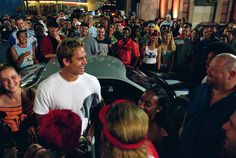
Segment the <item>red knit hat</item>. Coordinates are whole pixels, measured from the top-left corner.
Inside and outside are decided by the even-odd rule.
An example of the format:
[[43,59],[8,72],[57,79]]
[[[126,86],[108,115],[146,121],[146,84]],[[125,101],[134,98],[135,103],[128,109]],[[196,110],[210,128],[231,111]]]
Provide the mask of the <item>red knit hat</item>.
[[159,36],[158,32],[157,31],[153,31],[155,32],[151,33],[151,36]]
[[78,141],[80,137],[81,129],[82,122],[80,117],[75,113],[70,110],[51,110],[47,115],[43,116],[40,122],[39,135],[40,138],[45,145],[52,149],[57,150],[64,151],[72,149],[76,144]]

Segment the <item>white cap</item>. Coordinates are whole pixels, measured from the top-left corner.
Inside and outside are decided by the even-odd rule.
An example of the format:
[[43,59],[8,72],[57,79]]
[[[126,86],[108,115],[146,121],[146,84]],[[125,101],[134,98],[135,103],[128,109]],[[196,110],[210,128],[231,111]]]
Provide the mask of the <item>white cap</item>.
[[75,23],[75,26],[81,25],[81,21],[80,23],[79,21]]
[[170,17],[171,19],[171,15],[169,14],[167,14],[166,17]]
[[60,20],[66,20],[66,17],[58,17],[56,21],[59,25]]

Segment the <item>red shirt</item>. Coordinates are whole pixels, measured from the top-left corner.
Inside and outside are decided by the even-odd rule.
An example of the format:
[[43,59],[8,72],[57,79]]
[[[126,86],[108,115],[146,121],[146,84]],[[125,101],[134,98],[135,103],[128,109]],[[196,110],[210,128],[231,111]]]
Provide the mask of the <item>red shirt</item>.
[[119,40],[118,43],[118,51],[117,49],[118,54],[118,58],[126,65],[130,65],[132,64],[132,60],[135,58],[136,58],[140,57],[140,53],[139,48],[137,43],[135,42],[130,38],[127,43],[124,43],[123,39]]
[[147,140],[146,143],[146,147],[148,155],[153,158],[159,158],[159,155],[155,147],[151,142],[152,141]]
[[[186,37],[186,38],[191,39],[191,35],[189,33]],[[181,34],[180,34],[176,37],[179,37],[183,39],[183,35]]]
[[[47,36],[43,38],[40,42],[40,51],[43,56],[47,55],[48,54],[56,54],[55,50],[54,52],[54,47],[52,41],[51,42],[50,38],[48,34]],[[61,40],[65,39],[64,38],[63,36],[59,35]]]

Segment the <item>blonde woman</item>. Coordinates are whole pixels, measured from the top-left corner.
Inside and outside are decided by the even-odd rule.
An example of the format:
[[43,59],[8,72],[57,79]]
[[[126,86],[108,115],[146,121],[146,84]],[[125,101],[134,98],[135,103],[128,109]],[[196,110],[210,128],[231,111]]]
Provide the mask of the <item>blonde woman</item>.
[[160,70],[161,64],[161,51],[160,46],[161,42],[159,36],[159,35],[156,31],[151,34],[150,40],[147,46],[144,46],[142,50],[142,58],[143,56],[142,63],[142,70],[145,71],[156,71]]
[[174,53],[176,50],[176,45],[174,41],[172,33],[169,31],[167,31],[163,36],[163,38],[161,46],[161,71],[168,72],[172,71],[174,62]]
[[102,140],[103,138],[101,149],[101,157],[104,158],[108,157],[113,158],[159,158],[154,146],[152,144],[147,138],[149,120],[147,114],[140,108],[136,105],[126,100],[118,100],[104,107],[103,107],[99,113],[99,118],[101,121],[103,126],[102,133]]

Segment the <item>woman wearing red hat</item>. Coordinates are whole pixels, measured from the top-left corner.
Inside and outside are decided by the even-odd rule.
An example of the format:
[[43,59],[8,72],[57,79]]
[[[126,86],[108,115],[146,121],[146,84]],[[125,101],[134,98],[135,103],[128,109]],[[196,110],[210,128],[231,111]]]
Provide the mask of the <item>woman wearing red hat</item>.
[[142,63],[142,67],[141,67],[143,71],[156,71],[160,70],[161,62],[161,52],[160,45],[161,43],[158,32],[157,33],[156,31],[151,34],[150,40],[147,46],[144,46],[142,50],[142,58],[143,56]]

